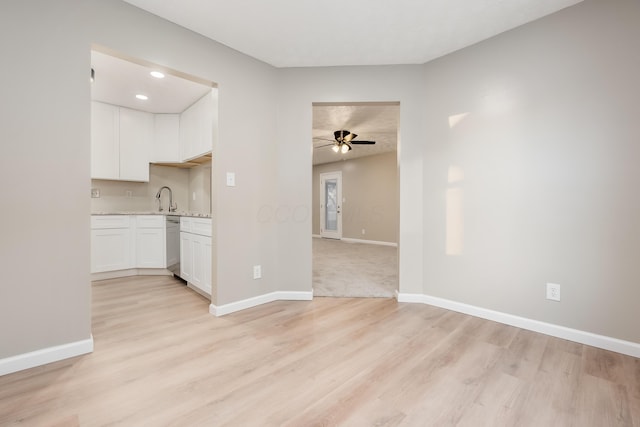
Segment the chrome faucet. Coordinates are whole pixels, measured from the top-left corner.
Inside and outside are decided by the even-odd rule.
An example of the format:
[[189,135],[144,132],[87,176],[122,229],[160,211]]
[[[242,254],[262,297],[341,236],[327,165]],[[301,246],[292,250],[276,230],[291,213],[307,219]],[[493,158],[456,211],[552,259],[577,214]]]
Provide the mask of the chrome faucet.
[[161,196],[162,190],[167,189],[169,192],[169,212],[175,212],[177,209],[177,204],[175,205],[173,204],[172,195],[172,191],[170,187],[166,186],[162,186],[158,191],[156,195],[156,200],[157,198],[158,202],[159,211],[163,211],[161,200]]

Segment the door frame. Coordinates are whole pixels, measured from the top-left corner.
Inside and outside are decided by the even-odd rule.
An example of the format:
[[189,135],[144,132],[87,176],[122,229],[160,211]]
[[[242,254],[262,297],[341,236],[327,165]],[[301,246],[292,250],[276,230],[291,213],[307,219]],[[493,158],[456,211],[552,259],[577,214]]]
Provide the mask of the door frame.
[[[342,204],[343,200],[342,193],[342,171],[321,173],[319,177],[320,187],[320,236],[323,238],[327,238],[341,240],[342,238]],[[337,231],[327,231],[324,226],[325,224],[325,218],[326,214],[325,201],[326,194],[325,193],[325,182],[330,179],[336,179],[337,185],[337,198],[338,202],[337,207]]]

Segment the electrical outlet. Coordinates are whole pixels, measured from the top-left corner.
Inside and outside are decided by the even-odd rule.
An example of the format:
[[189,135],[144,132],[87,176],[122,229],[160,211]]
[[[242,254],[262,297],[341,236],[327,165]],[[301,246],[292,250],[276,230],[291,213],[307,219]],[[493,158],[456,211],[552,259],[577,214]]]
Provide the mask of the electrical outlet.
[[561,300],[561,288],[559,284],[549,283],[547,283],[546,293],[546,297],[548,300],[559,301]]
[[253,279],[260,279],[261,277],[261,265],[254,265],[253,268]]
[[100,198],[100,190],[97,188],[92,188],[91,191],[91,197],[94,198]]
[[362,235],[365,235],[365,229],[362,229],[361,232]]
[[192,194],[192,198],[195,202],[196,198],[196,194],[195,190]]
[[126,197],[132,197],[133,195],[132,190],[126,190]]

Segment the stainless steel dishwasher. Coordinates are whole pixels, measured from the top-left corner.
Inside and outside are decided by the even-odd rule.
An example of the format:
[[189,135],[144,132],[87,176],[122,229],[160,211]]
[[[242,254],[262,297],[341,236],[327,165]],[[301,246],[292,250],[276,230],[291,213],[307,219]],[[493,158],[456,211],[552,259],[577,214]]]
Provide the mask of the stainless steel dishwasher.
[[180,275],[180,217],[173,215],[166,215],[166,251],[167,269],[173,273],[176,277]]

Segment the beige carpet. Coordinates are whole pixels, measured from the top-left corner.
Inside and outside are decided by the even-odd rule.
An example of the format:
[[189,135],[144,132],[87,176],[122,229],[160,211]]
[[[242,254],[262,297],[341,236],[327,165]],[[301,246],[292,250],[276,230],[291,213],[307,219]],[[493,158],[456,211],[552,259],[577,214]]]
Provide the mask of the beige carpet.
[[349,243],[337,240],[313,238],[313,288],[314,296],[348,297],[393,297],[398,287],[398,272],[397,251],[396,247],[357,243]]

